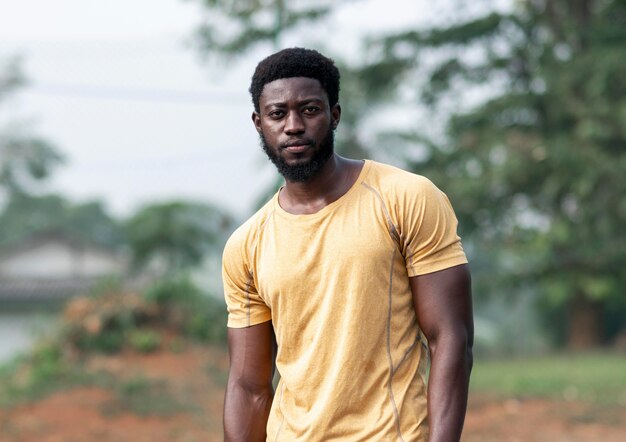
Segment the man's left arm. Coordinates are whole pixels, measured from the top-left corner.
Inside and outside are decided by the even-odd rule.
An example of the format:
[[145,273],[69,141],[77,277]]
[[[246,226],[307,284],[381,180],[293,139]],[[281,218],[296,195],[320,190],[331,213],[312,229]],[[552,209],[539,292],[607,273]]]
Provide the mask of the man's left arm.
[[467,263],[442,270],[409,278],[418,322],[428,341],[431,357],[431,365],[428,386],[428,408],[430,435],[429,442],[458,441],[461,435],[466,411],[470,373],[472,368],[473,322],[470,275]]

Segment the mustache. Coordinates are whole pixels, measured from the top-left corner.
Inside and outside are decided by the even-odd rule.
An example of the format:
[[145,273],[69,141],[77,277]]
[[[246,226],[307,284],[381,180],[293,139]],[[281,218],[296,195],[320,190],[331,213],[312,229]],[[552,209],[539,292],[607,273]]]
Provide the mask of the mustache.
[[312,145],[313,141],[309,139],[298,139],[296,140],[291,140],[287,142],[279,144],[282,149],[293,146],[306,145]]

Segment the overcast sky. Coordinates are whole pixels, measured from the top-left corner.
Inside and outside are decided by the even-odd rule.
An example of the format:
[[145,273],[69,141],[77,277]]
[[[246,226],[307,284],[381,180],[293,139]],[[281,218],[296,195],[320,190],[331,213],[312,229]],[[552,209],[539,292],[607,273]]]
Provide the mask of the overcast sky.
[[[268,54],[269,48],[231,67],[211,66],[189,47],[190,36],[200,21],[201,12],[197,1],[167,0],[18,0],[0,0],[0,56],[21,55],[30,84],[0,109],[3,118],[27,118],[37,133],[50,140],[67,158],[66,164],[56,171],[48,190],[62,192],[75,200],[102,199],[115,215],[126,216],[144,203],[171,198],[187,198],[213,202],[243,216],[249,212],[253,202],[276,174],[261,152],[250,118],[251,106],[247,91],[250,75],[259,58]],[[364,0],[341,7],[324,27],[318,29],[318,38],[328,38],[344,48],[356,47],[359,35],[377,29],[407,26],[437,20],[437,8],[424,1],[398,0]],[[287,46],[298,42],[298,35],[284,42]]]

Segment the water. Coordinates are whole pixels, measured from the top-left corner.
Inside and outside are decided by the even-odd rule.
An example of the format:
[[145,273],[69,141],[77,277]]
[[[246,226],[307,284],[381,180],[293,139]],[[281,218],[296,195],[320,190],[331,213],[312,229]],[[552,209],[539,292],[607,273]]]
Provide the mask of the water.
[[52,331],[59,315],[53,313],[31,312],[4,312],[0,314],[0,363],[6,362],[21,353],[28,351],[42,334]]

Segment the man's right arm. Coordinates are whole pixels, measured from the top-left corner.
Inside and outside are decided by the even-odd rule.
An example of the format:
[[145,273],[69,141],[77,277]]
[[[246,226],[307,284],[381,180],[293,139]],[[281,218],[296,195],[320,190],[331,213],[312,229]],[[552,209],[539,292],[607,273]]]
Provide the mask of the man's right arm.
[[272,383],[276,348],[275,339],[271,320],[249,327],[228,329],[228,341],[230,357],[230,368],[224,406],[224,437],[226,442],[235,442],[244,441],[249,442],[266,440],[266,425],[274,394]]

